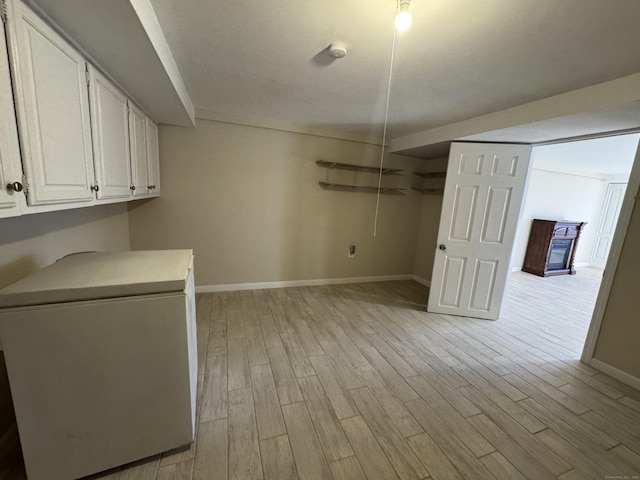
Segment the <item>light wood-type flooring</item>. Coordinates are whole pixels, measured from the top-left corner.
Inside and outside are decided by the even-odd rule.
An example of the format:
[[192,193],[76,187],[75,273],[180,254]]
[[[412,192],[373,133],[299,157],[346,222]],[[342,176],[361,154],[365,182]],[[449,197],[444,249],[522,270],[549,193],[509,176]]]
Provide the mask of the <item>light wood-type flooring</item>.
[[581,269],[576,276],[541,278],[523,273],[513,273],[502,317],[498,322],[425,313],[426,288],[410,281],[203,294],[198,296],[199,399],[197,441],[186,450],[171,452],[93,478],[125,480],[318,479],[534,479],[632,478],[640,473],[640,393],[578,361],[600,280],[598,270]]

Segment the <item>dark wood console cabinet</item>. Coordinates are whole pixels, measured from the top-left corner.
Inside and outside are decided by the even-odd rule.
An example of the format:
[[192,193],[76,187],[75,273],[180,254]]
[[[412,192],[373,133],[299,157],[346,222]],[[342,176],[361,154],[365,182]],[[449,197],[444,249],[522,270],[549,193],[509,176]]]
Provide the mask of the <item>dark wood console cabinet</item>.
[[568,274],[572,275],[576,273],[574,266],[574,258],[580,234],[586,222],[561,221],[534,219],[531,230],[523,267],[523,271],[544,277],[555,275]]

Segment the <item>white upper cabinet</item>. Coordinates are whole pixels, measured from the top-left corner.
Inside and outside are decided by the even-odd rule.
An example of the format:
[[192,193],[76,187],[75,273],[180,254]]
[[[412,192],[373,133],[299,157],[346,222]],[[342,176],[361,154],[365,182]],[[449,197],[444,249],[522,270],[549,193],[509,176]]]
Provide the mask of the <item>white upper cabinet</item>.
[[131,167],[133,187],[133,197],[138,198],[148,196],[150,192],[148,188],[147,159],[147,146],[145,120],[146,116],[144,112],[131,102],[129,102],[129,132],[131,156]]
[[158,126],[149,117],[145,117],[145,126],[147,146],[147,167],[148,189],[152,196],[160,196],[160,168],[159,161]]
[[131,197],[132,187],[130,164],[128,102],[127,97],[103,75],[93,67],[89,67],[90,103],[95,175],[97,189],[96,193],[97,199],[108,199],[127,198]]
[[96,198],[92,190],[94,178],[89,106],[85,60],[75,49],[34,13],[20,2],[13,2],[17,9],[9,38],[12,43],[14,82],[23,164],[29,184],[28,205],[40,205],[75,202],[90,202]]
[[0,218],[5,217],[19,215],[21,206],[24,202],[24,194],[19,191],[23,189],[22,180],[22,172],[20,162],[20,155],[13,100],[11,94],[11,84],[5,40],[4,24],[0,21]]

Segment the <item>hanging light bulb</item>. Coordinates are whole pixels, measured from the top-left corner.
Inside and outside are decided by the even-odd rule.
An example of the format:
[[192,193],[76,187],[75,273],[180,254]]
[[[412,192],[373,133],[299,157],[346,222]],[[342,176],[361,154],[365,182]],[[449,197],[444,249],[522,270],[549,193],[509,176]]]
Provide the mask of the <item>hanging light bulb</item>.
[[399,31],[405,31],[411,26],[412,22],[412,16],[409,9],[410,0],[399,0],[399,4],[397,13],[395,19],[395,28]]

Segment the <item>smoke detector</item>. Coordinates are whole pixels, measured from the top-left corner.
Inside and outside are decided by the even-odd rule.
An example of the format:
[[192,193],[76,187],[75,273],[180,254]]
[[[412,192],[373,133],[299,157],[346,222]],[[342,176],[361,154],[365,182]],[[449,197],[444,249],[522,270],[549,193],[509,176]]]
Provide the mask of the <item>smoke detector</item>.
[[328,52],[332,57],[337,58],[344,58],[347,54],[347,47],[345,43],[341,42],[332,42],[328,47]]

